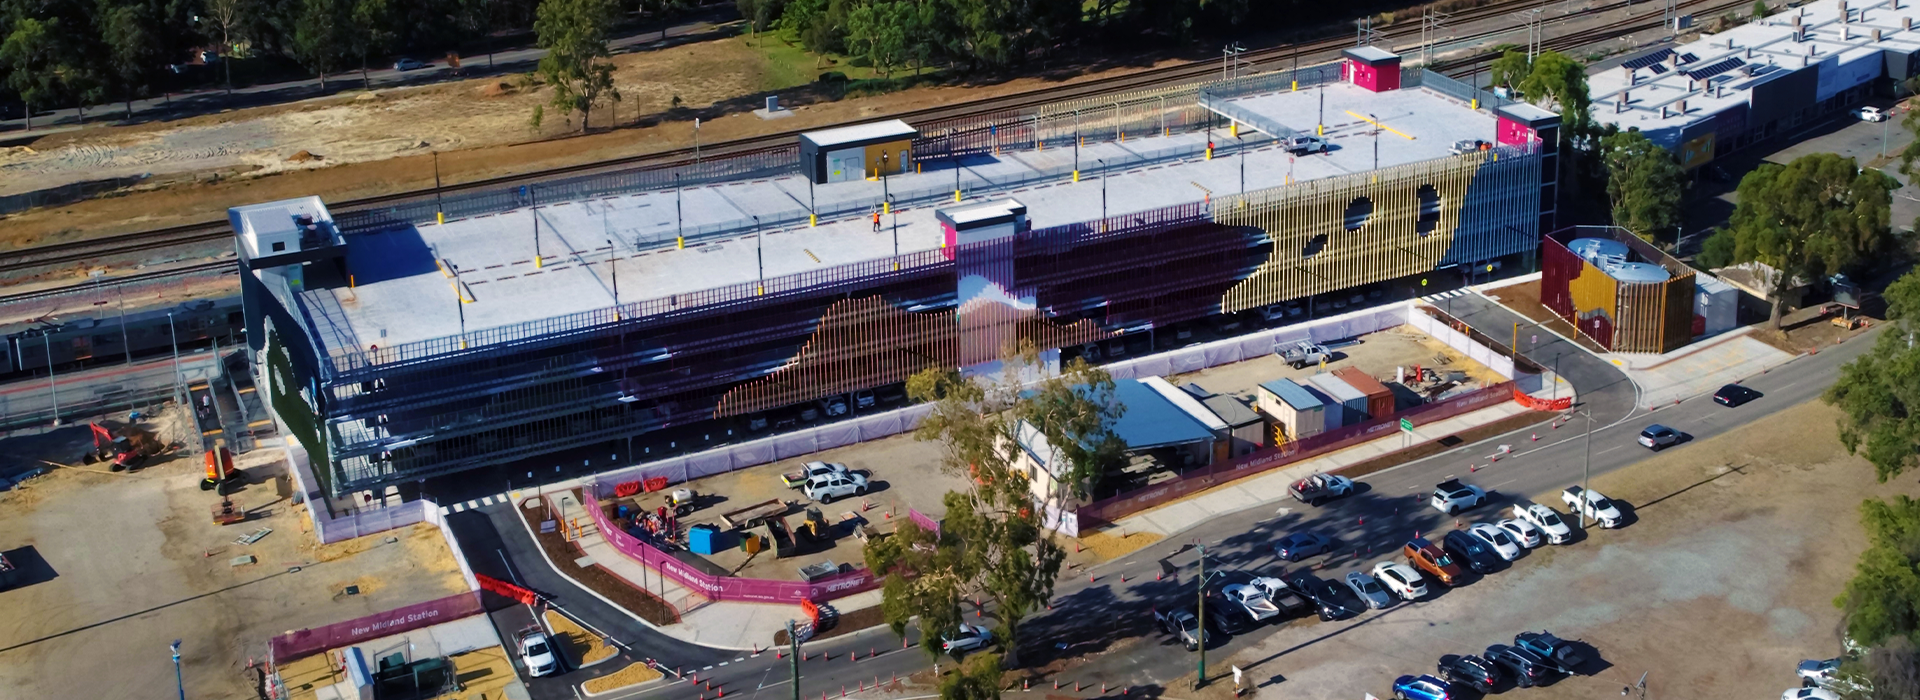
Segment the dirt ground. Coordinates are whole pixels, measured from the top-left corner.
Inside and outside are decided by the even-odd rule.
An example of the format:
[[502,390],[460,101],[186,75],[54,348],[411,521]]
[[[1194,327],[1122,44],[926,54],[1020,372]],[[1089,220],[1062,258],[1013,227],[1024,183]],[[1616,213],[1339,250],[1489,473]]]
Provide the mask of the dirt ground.
[[[166,643],[181,638],[185,682],[191,698],[255,698],[256,678],[245,669],[249,659],[263,659],[270,637],[291,630],[333,623],[467,590],[437,529],[424,525],[321,547],[307,531],[302,506],[289,505],[283,487],[284,463],[266,449],[236,459],[251,483],[231,499],[253,517],[238,526],[216,526],[209,516],[220,500],[196,485],[202,475],[199,459],[175,457],[126,476],[59,469],[0,495],[0,544],[28,578],[20,587],[0,593],[0,609],[35,611],[30,615],[8,615],[0,626],[0,686],[22,697],[136,697],[152,695],[156,680],[171,675]],[[18,457],[62,448],[52,436],[0,441],[0,454]],[[273,531],[250,546],[234,539],[263,527]],[[232,566],[232,559],[245,556],[252,562]],[[361,586],[357,595],[344,594],[349,585]]]
[[[946,491],[964,489],[964,480],[937,471],[938,452],[933,445],[915,441],[910,435],[901,435],[692,481],[688,486],[704,495],[725,497],[726,501],[709,504],[682,521],[683,525],[719,522],[720,514],[776,498],[789,502],[788,525],[799,526],[809,503],[803,495],[780,484],[779,475],[812,460],[843,463],[854,471],[867,473],[874,487],[868,498],[846,500],[819,507],[837,535],[831,548],[811,550],[800,556],[776,560],[769,551],[750,556],[735,547],[706,558],[722,570],[735,575],[762,578],[798,578],[797,566],[826,559],[838,563],[862,562],[862,543],[853,536],[849,519],[864,520],[884,533],[912,507],[937,519],[945,512],[940,500]],[[1435,357],[1443,355],[1449,360],[1438,369],[1466,372],[1471,381],[1503,381],[1490,370],[1417,331],[1394,329],[1365,336],[1355,343],[1337,348],[1336,358],[1327,364],[1326,372],[1351,365],[1377,377],[1393,378],[1395,366],[1418,364],[1435,367]],[[1281,377],[1300,379],[1323,370],[1316,368],[1293,370],[1276,356],[1268,356],[1176,376],[1176,383],[1196,383],[1211,391],[1251,399],[1258,384]],[[1083,543],[1074,550],[1131,551],[1141,543],[1130,540],[1090,545]],[[640,499],[649,508],[659,504],[657,495]],[[1091,562],[1099,553],[1091,552],[1083,556]]]
[[[681,521],[683,526],[702,523],[720,524],[720,514],[777,498],[790,503],[787,521],[792,528],[804,521],[806,508],[815,505],[797,490],[786,488],[779,479],[782,473],[795,470],[808,461],[840,463],[869,477],[870,493],[866,498],[850,498],[817,507],[828,522],[835,525],[833,547],[807,550],[801,555],[777,560],[769,550],[750,556],[734,547],[706,558],[731,575],[775,579],[799,579],[797,567],[823,560],[861,565],[863,543],[852,535],[854,525],[843,522],[849,514],[887,533],[914,508],[937,519],[945,513],[941,500],[947,491],[964,489],[965,480],[942,473],[937,467],[938,453],[932,444],[916,442],[911,435],[901,435],[816,453],[812,455],[695,480],[686,485],[709,498],[709,504]],[[643,496],[641,500],[650,507],[659,503],[658,496]]]
[[[815,73],[793,65],[792,51],[764,35],[757,39],[734,37],[615,57],[620,103],[593,115],[595,129],[616,121],[624,128],[576,137],[577,119],[549,111],[540,130],[528,124],[534,106],[550,98],[547,90],[522,86],[518,78],[479,79],[424,87],[351,93],[286,105],[240,110],[171,122],[83,130],[52,135],[27,146],[0,149],[0,195],[104,177],[152,173],[160,184],[146,190],[9,216],[0,243],[16,246],[38,245],[214,219],[229,206],[312,194],[333,201],[433,186],[435,151],[442,181],[454,183],[690,146],[694,143],[693,118],[702,118],[699,141],[713,143],[783,130],[854,122],[872,115],[944,105],[1144,69],[1148,65],[1114,68],[1065,79],[1023,78],[985,85],[920,87],[879,96],[800,104],[811,99],[799,85]],[[765,121],[750,111],[764,105],[763,94],[780,94],[793,116]]]
[[[1313,366],[1297,370],[1293,369],[1278,356],[1270,354],[1253,359],[1175,376],[1169,380],[1182,384],[1197,384],[1212,392],[1238,396],[1251,402],[1259,384],[1281,378],[1303,381],[1311,375],[1351,366],[1387,383],[1391,383],[1397,367],[1410,367],[1417,364],[1440,372],[1451,371],[1465,372],[1469,381],[1498,383],[1506,380],[1488,368],[1411,327],[1404,326],[1363,336],[1351,344],[1333,347],[1334,358],[1326,363],[1325,369]],[[1435,361],[1440,355],[1447,359],[1443,364]]]
[[1274,675],[1284,679],[1255,693],[1272,697],[1353,698],[1356,688],[1386,689],[1398,674],[1428,670],[1439,654],[1473,652],[1523,629],[1545,629],[1592,644],[1606,667],[1594,675],[1569,678],[1522,694],[1539,699],[1610,697],[1648,671],[1650,695],[1658,697],[1767,697],[1794,686],[1793,665],[1803,658],[1825,658],[1838,653],[1840,612],[1832,605],[1866,543],[1856,512],[1861,499],[1920,493],[1920,484],[1876,484],[1869,464],[1847,455],[1834,436],[1835,410],[1816,401],[1781,412],[1684,452],[1660,456],[1594,479],[1593,487],[1630,506],[1630,525],[1618,530],[1589,532],[1590,543],[1537,551],[1515,563],[1513,571],[1421,605],[1405,606],[1329,635],[1317,624],[1292,627],[1227,660],[1262,680]]

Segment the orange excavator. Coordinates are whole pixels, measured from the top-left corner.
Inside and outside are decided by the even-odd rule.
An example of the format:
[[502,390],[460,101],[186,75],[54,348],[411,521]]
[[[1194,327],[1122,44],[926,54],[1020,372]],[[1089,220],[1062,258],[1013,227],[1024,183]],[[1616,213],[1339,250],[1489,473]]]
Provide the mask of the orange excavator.
[[141,467],[149,457],[159,453],[161,447],[150,433],[131,426],[115,430],[99,423],[89,423],[93,441],[93,448],[83,456],[83,464],[107,463],[111,471],[129,471]]

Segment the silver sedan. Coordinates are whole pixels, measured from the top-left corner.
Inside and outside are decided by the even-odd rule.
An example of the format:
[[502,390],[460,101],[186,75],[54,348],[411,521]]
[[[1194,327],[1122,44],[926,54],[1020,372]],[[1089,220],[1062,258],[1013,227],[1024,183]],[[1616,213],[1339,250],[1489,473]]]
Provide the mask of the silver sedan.
[[1362,571],[1354,571],[1346,575],[1345,582],[1355,595],[1371,609],[1383,609],[1393,603],[1393,596],[1375,579]]

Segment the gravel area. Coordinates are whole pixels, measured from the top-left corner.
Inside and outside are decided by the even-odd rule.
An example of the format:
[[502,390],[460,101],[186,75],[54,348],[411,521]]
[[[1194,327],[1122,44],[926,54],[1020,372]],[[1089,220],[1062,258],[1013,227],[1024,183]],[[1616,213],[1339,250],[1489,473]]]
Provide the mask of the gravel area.
[[[1287,698],[1350,698],[1365,690],[1383,696],[1396,675],[1431,671],[1434,660],[1444,653],[1476,653],[1491,643],[1507,643],[1517,631],[1545,629],[1593,645],[1603,660],[1584,675],[1525,692],[1529,698],[1590,698],[1614,694],[1649,671],[1650,695],[1665,697],[1768,697],[1794,685],[1793,665],[1802,658],[1824,658],[1837,653],[1840,612],[1832,604],[1866,543],[1855,512],[1860,499],[1920,492],[1914,483],[1878,485],[1868,464],[1847,455],[1834,436],[1835,409],[1814,402],[1780,412],[1681,453],[1662,455],[1593,480],[1593,487],[1628,505],[1628,525],[1619,530],[1591,530],[1573,545],[1534,550],[1511,567],[1470,585],[1335,626],[1298,623],[1217,664],[1237,664],[1264,686],[1259,692]],[[1557,502],[1557,494],[1536,494],[1539,502]]]

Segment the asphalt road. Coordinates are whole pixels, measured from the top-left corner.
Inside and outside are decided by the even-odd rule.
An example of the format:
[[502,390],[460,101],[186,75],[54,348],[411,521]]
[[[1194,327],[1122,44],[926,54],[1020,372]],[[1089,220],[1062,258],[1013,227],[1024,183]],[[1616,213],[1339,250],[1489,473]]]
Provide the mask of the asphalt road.
[[[698,695],[711,680],[731,694],[790,693],[788,662],[771,650],[756,654],[684,643],[658,632],[626,613],[598,599],[549,567],[509,504],[499,504],[449,515],[449,525],[475,573],[517,583],[544,594],[552,605],[614,640],[620,657],[585,669],[571,670],[559,676],[531,679],[528,686],[535,700],[575,700],[574,686],[587,679],[623,668],[627,663],[655,659],[664,667],[701,678],[701,691],[692,690],[693,681],[672,679],[627,693],[598,696],[596,700],[620,700],[661,694]],[[900,638],[884,627],[806,644],[807,661],[802,662],[803,688],[809,695],[834,694],[893,679],[930,666],[926,653],[917,646],[902,650]],[[525,606],[504,605],[491,613],[495,627],[508,639],[535,619]],[[517,659],[514,666],[525,676]]]
[[1555,334],[1536,327],[1533,322],[1478,294],[1467,294],[1442,300],[1437,303],[1443,310],[1492,338],[1504,342],[1512,336],[1514,324],[1520,324],[1520,349],[1523,355],[1559,372],[1578,390],[1582,409],[1590,411],[1604,425],[1626,418],[1637,405],[1637,391],[1629,379],[1614,366]]
[[[1326,564],[1322,578],[1335,578],[1361,563],[1384,558],[1414,534],[1452,527],[1454,521],[1424,504],[1434,483],[1456,477],[1489,490],[1491,504],[1459,516],[1468,522],[1503,518],[1511,504],[1579,482],[1590,453],[1582,417],[1555,428],[1526,429],[1361,478],[1357,495],[1316,509],[1289,501],[1219,517],[1119,561],[1063,574],[1052,609],[1032,617],[1022,627],[1021,662],[1035,668],[1069,656],[1089,659],[1063,677],[1087,683],[1078,696],[1094,696],[1102,682],[1151,696],[1194,668],[1197,659],[1152,627],[1150,607],[1191,603],[1199,542],[1207,546],[1209,568],[1279,575]],[[1600,474],[1633,464],[1650,454],[1634,441],[1645,424],[1656,421],[1684,432],[1688,439],[1670,449],[1687,450],[1691,441],[1714,436],[1743,422],[1816,398],[1833,381],[1841,364],[1867,350],[1873,339],[1862,337],[1745,382],[1766,396],[1745,406],[1728,409],[1700,396],[1650,413],[1633,409],[1635,388],[1613,366],[1544,332],[1537,353],[1561,351],[1560,370],[1583,392],[1580,408],[1592,411],[1591,473]],[[525,531],[501,505],[451,516],[455,534],[477,572],[507,578],[507,568],[533,588],[554,596],[570,612],[616,637],[632,658],[653,658],[690,672],[697,666],[731,693],[788,698],[787,661],[770,652],[754,655],[690,645],[669,639],[585,593],[547,568]],[[809,659],[801,664],[801,697],[855,692],[858,686],[931,667],[922,648],[899,649],[900,640],[884,628],[806,645]],[[1318,531],[1336,538],[1336,552],[1293,565],[1276,560],[1270,542],[1298,529]],[[1476,295],[1453,299],[1453,313],[1487,333],[1511,332],[1512,314]],[[595,670],[619,668],[611,664],[534,683],[536,698],[562,698]],[[606,698],[694,697],[704,690],[679,679]],[[1215,640],[1208,652],[1220,660],[1266,636],[1259,630]],[[1372,619],[1364,615],[1357,620],[1330,623],[1326,637]],[[1145,644],[1106,655],[1118,642],[1137,637]],[[1513,450],[1496,463],[1488,458],[1503,443]]]

